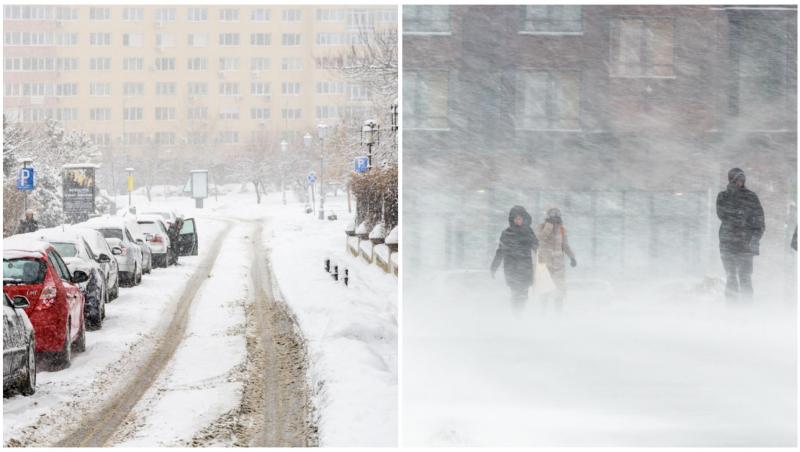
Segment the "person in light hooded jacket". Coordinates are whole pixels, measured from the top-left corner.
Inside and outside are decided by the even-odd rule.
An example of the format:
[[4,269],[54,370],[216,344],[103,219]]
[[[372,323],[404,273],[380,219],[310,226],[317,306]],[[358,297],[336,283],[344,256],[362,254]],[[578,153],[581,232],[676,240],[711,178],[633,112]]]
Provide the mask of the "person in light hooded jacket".
[[556,308],[561,309],[566,293],[566,280],[565,257],[569,257],[571,266],[576,267],[577,261],[567,239],[566,229],[563,224],[560,210],[554,207],[547,210],[545,222],[536,227],[536,234],[540,240],[539,256],[539,262],[545,265],[556,288]]
[[521,302],[527,299],[529,289],[533,284],[533,256],[538,246],[538,241],[531,227],[532,219],[523,206],[515,206],[510,210],[508,219],[509,225],[501,234],[498,247],[493,261],[491,265],[492,278],[502,262],[506,283],[512,291],[512,301]]

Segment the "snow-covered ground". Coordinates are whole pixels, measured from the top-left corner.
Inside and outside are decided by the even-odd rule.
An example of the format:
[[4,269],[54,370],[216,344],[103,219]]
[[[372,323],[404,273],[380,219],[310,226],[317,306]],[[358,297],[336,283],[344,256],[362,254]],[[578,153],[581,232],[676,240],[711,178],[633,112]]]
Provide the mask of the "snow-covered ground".
[[[53,425],[62,425],[63,422],[45,423],[34,431],[25,428],[37,422],[41,417],[56,419],[63,417],[78,419],[82,413],[94,409],[105,400],[113,388],[123,385],[143,358],[147,355],[155,337],[165,328],[175,311],[176,305],[185,285],[208,250],[201,247],[198,257],[181,257],[180,265],[162,269],[154,269],[152,273],[143,277],[141,285],[133,288],[120,288],[120,297],[107,305],[105,321],[101,330],[87,332],[86,352],[74,354],[72,364],[68,369],[57,371],[40,371],[37,376],[37,392],[31,397],[16,396],[3,401],[3,434],[5,441],[22,436],[39,444],[48,444],[65,432],[47,427]],[[199,220],[199,226],[203,231],[205,240],[212,240],[220,231],[224,224],[218,221]]]
[[792,446],[796,440],[796,327],[795,302],[762,282],[760,295],[752,306],[727,307],[717,291],[709,294],[697,289],[696,281],[638,281],[636,286],[585,282],[583,289],[573,289],[562,313],[545,306],[540,297],[529,300],[523,312],[514,313],[502,277],[492,282],[486,272],[453,273],[422,283],[404,285],[403,443],[407,445],[609,446]]

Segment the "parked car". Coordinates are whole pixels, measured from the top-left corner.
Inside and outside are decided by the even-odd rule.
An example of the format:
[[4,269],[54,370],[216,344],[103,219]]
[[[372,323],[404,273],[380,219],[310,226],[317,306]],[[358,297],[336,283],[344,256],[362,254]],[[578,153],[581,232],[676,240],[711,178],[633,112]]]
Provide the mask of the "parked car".
[[146,207],[139,212],[139,215],[159,215],[164,221],[168,229],[174,224],[176,223],[177,217],[176,213],[170,209],[166,208]]
[[198,255],[198,235],[195,221],[192,217],[187,219],[184,219],[178,237],[178,255],[182,256],[193,255]]
[[[85,239],[94,256],[97,257],[97,262],[101,267],[106,278],[106,285],[108,292],[108,296],[107,303],[117,298],[119,294],[119,267],[117,261],[113,256],[112,251],[103,235],[98,231],[90,228],[80,227],[73,227],[73,229]],[[106,262],[102,257],[103,255],[112,257]]]
[[36,387],[36,376],[35,335],[33,327],[24,309],[30,305],[28,299],[22,295],[18,295],[11,299],[4,292],[3,353],[4,370],[3,391],[4,397],[9,396],[11,392],[18,392],[26,396],[34,394]]
[[153,263],[155,267],[166,268],[174,260],[172,256],[171,244],[166,224],[160,215],[147,215],[143,214],[137,216],[137,221],[153,254]]
[[106,240],[117,262],[120,280],[128,287],[138,285],[141,281],[143,269],[142,258],[142,249],[136,242],[125,220],[120,217],[105,216],[93,218],[76,226],[94,229],[101,233]]
[[34,329],[36,338],[35,349],[36,353],[53,354],[55,363],[60,369],[70,366],[73,351],[80,352],[85,351],[85,325],[84,310],[85,298],[78,285],[87,281],[89,277],[84,271],[77,270],[72,274],[53,246],[46,242],[24,239],[4,239],[3,263],[4,293],[12,299],[20,295],[27,297],[31,304],[25,310]]
[[93,330],[102,328],[102,323],[105,316],[105,305],[108,299],[108,290],[106,284],[106,277],[101,266],[101,262],[106,263],[111,260],[111,256],[103,254],[98,257],[93,254],[89,246],[80,234],[71,228],[49,228],[30,233],[36,238],[50,243],[58,252],[71,272],[79,270],[89,275],[89,280],[79,285],[85,297],[85,314],[88,328]]
[[142,270],[143,274],[149,274],[152,270],[153,267],[152,262],[152,250],[147,241],[144,233],[139,226],[136,215],[132,213],[128,213],[122,216],[136,243],[142,249]]

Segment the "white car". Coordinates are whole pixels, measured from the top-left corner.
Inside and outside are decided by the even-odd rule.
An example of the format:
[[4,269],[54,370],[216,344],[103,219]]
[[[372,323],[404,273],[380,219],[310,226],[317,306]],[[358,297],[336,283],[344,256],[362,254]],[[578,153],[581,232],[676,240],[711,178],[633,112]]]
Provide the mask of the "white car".
[[141,282],[143,270],[143,256],[142,247],[136,242],[128,221],[121,217],[104,216],[91,219],[75,226],[94,229],[101,233],[108,243],[117,262],[121,281],[130,287],[137,285]]
[[[73,227],[73,229],[85,239],[93,255],[99,257],[103,255],[113,256],[112,251],[106,240],[100,232],[94,229],[83,227]],[[107,262],[101,262],[98,258],[98,262],[103,269],[106,279],[106,286],[108,289],[108,301],[118,298],[119,292],[119,269],[116,259],[112,258]]]
[[152,252],[153,265],[156,267],[166,268],[170,263],[174,262],[169,234],[163,217],[159,215],[141,214],[137,216],[137,221],[140,229],[144,234],[146,240]]

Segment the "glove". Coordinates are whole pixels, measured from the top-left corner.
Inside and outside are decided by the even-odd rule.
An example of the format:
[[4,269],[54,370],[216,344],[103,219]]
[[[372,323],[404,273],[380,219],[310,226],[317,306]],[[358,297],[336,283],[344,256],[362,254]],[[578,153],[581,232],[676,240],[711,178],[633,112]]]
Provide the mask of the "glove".
[[570,258],[570,263],[571,267],[576,267],[577,265],[577,260],[573,257],[574,258]]
[[750,244],[750,248],[753,255],[758,255],[760,254],[759,249],[759,240],[755,237],[751,239]]

